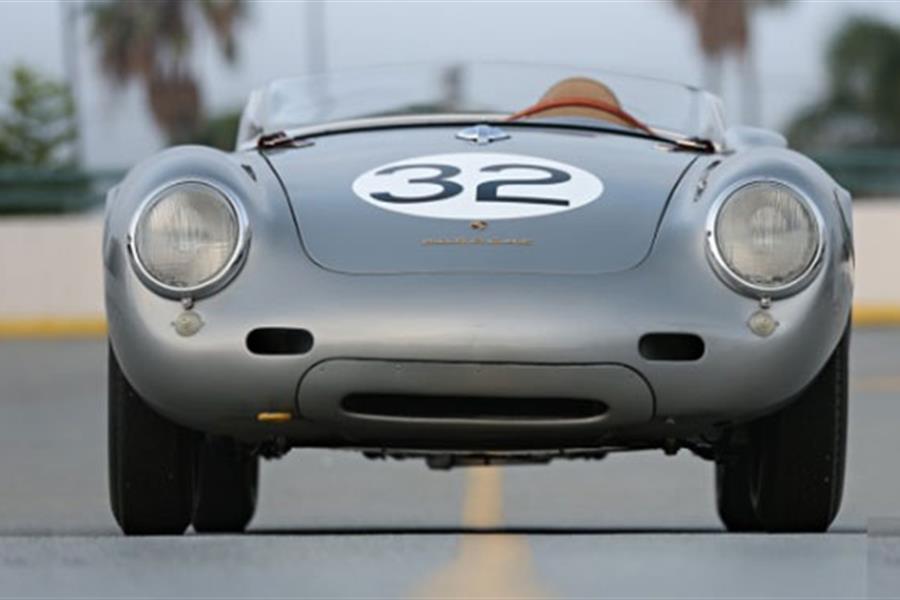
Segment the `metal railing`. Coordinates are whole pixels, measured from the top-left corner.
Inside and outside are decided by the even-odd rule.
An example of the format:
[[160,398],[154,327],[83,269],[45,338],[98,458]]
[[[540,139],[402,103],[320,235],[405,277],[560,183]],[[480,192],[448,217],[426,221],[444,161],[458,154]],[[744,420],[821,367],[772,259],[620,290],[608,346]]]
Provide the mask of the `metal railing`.
[[57,169],[22,167],[0,167],[0,214],[48,214],[82,212],[102,205],[107,191],[124,175],[120,170],[88,172],[69,168]]
[[816,153],[810,156],[830,173],[841,185],[851,191],[855,198],[876,197],[900,197],[900,149],[854,149],[852,150],[835,150]]

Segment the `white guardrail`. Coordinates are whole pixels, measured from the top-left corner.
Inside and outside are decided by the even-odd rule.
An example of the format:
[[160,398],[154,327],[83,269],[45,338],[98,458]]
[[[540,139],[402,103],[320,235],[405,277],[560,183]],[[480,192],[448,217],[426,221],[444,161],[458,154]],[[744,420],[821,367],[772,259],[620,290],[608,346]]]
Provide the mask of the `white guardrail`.
[[[0,218],[0,337],[91,336],[104,334],[101,251],[102,215],[95,213],[89,215]],[[857,324],[878,325],[900,325],[900,199],[894,200],[867,200],[856,203],[854,211],[857,259],[856,272],[855,319]]]

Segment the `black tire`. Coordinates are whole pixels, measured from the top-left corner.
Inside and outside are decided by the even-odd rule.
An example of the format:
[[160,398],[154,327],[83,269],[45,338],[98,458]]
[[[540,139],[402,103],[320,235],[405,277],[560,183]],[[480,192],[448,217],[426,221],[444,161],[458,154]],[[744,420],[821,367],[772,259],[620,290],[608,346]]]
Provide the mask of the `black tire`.
[[236,533],[243,532],[254,515],[257,497],[259,464],[259,458],[242,445],[228,438],[208,436],[199,449],[193,518],[194,529],[200,533]]
[[730,531],[807,532],[825,532],[839,512],[843,489],[846,448],[848,393],[847,373],[850,335],[849,326],[841,341],[821,371],[801,395],[784,408],[747,426],[748,445],[718,460],[716,472],[717,502],[720,518]]
[[190,524],[193,497],[193,464],[195,460],[196,434],[166,419],[149,407],[133,388],[121,370],[111,345],[108,356],[108,441],[110,496],[113,514],[122,531],[128,535],[181,535]]
[[762,530],[762,525],[756,515],[753,503],[751,485],[752,464],[746,454],[724,457],[716,461],[716,497],[717,509],[720,519],[730,532],[757,532]]
[[757,469],[752,482],[755,513],[766,531],[773,532],[825,532],[837,515],[842,498],[845,466],[848,408],[848,383],[849,327],[828,362],[812,383],[797,400],[778,412],[759,421],[752,428],[753,456]]

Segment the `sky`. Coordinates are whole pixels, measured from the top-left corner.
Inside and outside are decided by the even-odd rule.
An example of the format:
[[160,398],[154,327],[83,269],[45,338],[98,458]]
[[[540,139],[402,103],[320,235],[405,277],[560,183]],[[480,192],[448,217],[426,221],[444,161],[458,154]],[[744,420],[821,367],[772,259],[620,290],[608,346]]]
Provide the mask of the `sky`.
[[[588,66],[702,85],[702,65],[691,22],[669,0],[574,2],[561,1],[369,2],[327,2],[323,10],[324,65],[330,69],[409,62],[503,60]],[[778,7],[758,7],[752,18],[752,45],[760,80],[762,125],[781,129],[797,111],[820,97],[827,85],[823,56],[830,36],[848,19],[856,15],[873,16],[900,25],[900,0],[792,1]],[[278,77],[302,74],[311,67],[307,49],[310,8],[301,2],[250,1],[248,20],[239,33],[239,59],[235,65],[225,65],[209,35],[201,29],[193,46],[193,58],[209,113],[241,107],[250,90]],[[96,48],[90,44],[89,24],[82,18],[74,27],[78,101],[84,159],[88,168],[124,168],[157,151],[164,143],[148,113],[142,88],[136,83],[119,90],[107,82],[99,71]],[[55,77],[64,77],[62,1],[0,1],[0,71],[23,62]],[[738,69],[727,70],[723,95],[731,120],[739,115]]]

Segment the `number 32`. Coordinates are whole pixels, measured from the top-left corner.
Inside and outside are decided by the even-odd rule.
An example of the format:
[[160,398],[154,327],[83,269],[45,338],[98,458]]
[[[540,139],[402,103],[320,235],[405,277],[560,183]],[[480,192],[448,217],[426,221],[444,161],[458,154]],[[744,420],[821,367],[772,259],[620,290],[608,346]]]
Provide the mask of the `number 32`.
[[[476,187],[475,201],[480,202],[499,202],[563,206],[569,206],[569,200],[536,196],[524,196],[500,195],[501,186],[518,185],[552,185],[566,182],[571,179],[571,175],[565,171],[551,167],[517,163],[505,163],[486,166],[479,170],[484,173],[498,173],[508,170],[529,170],[545,173],[545,177],[538,179],[496,179],[482,182]],[[437,186],[439,190],[425,195],[413,196],[399,196],[387,191],[370,193],[372,198],[383,202],[399,204],[425,203],[449,199],[463,192],[463,186],[452,179],[461,174],[461,170],[455,166],[436,163],[423,163],[389,167],[376,172],[375,175],[389,175],[402,171],[416,169],[431,169],[438,172],[433,176],[408,178],[407,182],[411,184],[422,184]]]

